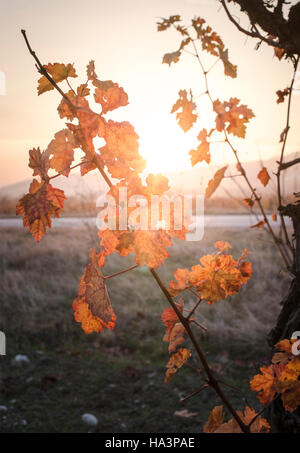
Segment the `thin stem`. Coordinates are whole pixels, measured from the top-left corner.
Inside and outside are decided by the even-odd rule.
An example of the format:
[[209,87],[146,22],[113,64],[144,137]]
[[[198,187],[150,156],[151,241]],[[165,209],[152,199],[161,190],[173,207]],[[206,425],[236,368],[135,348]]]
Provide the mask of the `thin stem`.
[[61,176],[61,174],[67,170],[71,170],[76,168],[82,165],[91,162],[87,160],[85,161],[83,161],[75,165],[70,167],[66,167],[66,168],[60,171],[56,174],[48,178],[48,180],[54,179],[55,178],[59,176]]
[[208,329],[197,321],[198,320],[193,319],[189,321],[192,323],[193,323],[203,330],[205,331],[209,330]]
[[116,277],[120,275],[128,272],[138,267],[137,263],[136,265],[134,265],[126,269],[104,277],[105,279],[105,280]]
[[209,384],[204,384],[201,388],[195,391],[183,398],[178,401],[181,403],[193,397],[209,387]]
[[300,158],[297,158],[293,160],[288,162],[281,163],[278,161],[276,162],[280,165],[279,166],[280,171],[284,170],[290,167],[300,163]]
[[188,321],[192,316],[202,301],[203,300],[199,297],[200,296],[196,294],[199,299],[193,308],[188,315],[187,317]]

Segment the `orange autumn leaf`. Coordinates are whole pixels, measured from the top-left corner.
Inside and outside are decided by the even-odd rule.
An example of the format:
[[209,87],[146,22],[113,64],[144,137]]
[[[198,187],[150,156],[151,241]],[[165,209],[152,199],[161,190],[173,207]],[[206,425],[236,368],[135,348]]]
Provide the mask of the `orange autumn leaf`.
[[213,31],[209,25],[205,26],[206,22],[203,18],[197,17],[192,20],[192,25],[197,35],[197,38],[201,41],[202,49],[206,51],[215,56],[219,56],[219,47],[224,47],[223,41],[217,33]]
[[176,51],[171,53],[166,53],[163,57],[162,63],[165,63],[168,64],[170,67],[171,63],[176,63],[178,62],[181,55],[180,49]]
[[258,173],[257,177],[264,186],[266,186],[268,183],[270,179],[269,173],[268,172],[266,168],[267,167],[263,167],[261,171]]
[[202,129],[197,137],[200,142],[200,143],[197,148],[189,151],[189,154],[191,158],[191,162],[192,166],[196,165],[199,162],[206,161],[204,162],[210,163],[211,159],[210,152],[210,144],[207,139],[210,135],[211,134],[208,134],[206,129]]
[[29,151],[29,162],[28,166],[34,170],[33,172],[33,176],[40,176],[42,180],[43,179],[47,179],[48,169],[49,171],[50,166],[49,157],[49,153],[46,151],[41,152],[40,148],[38,147],[39,148],[34,148],[30,150]]
[[163,31],[167,29],[173,24],[176,22],[182,21],[181,20],[179,15],[172,15],[174,16],[170,16],[167,20],[167,18],[161,18],[162,20],[161,22],[157,22],[157,31]]
[[[65,80],[69,77],[77,77],[75,69],[72,64],[67,64],[67,65],[59,63],[55,63],[53,64],[49,63],[48,65],[43,65],[49,75],[51,76],[54,82],[58,83]],[[38,81],[38,95],[51,90],[54,88],[50,81],[43,75]]]
[[266,168],[267,167],[263,167],[261,171],[258,173],[257,177],[264,186],[266,186],[268,183],[270,179],[269,173],[268,172]]
[[274,399],[276,392],[275,376],[274,371],[272,366],[263,366],[260,368],[261,374],[255,375],[253,379],[250,382],[251,390],[259,392],[257,395],[262,405],[267,405]]
[[[236,420],[233,418],[228,421],[224,423],[223,422],[224,415],[222,406],[216,406],[211,413],[207,423],[204,428],[207,426],[207,431],[204,430],[204,432],[215,433],[242,433],[242,431]],[[270,426],[267,420],[257,414],[253,409],[248,406],[246,406],[244,413],[241,411],[237,411],[237,414],[245,425],[250,426],[250,433],[266,433],[270,431]]]
[[113,178],[122,179],[128,177],[132,171],[139,173],[143,171],[145,167],[145,161],[139,153],[139,145],[138,140],[139,138],[132,125],[128,122],[116,122],[109,120],[106,124],[103,136],[106,142],[105,146],[99,149],[101,157],[109,172]]
[[133,231],[112,231],[105,229],[98,232],[101,241],[100,243],[104,248],[106,255],[117,252],[122,256],[126,256],[133,252],[135,255],[135,262],[140,266],[147,265],[145,266],[156,268],[160,266],[170,255],[166,248],[172,245],[169,234],[165,230],[150,231],[152,230],[146,231],[139,230]]
[[103,255],[97,256],[94,250],[91,248],[89,258],[89,263],[86,268],[83,275],[80,280],[78,290],[78,296],[73,303],[74,314],[76,321],[81,323],[84,331],[88,334],[94,331],[99,332],[99,331],[104,332],[105,327],[113,331],[115,324],[116,316],[111,306],[105,282],[105,278],[100,269],[100,265],[104,264]]
[[[200,259],[200,265],[193,266],[191,270],[185,269],[178,269],[174,274],[175,280],[170,282],[170,286],[169,291],[172,296],[176,296],[185,289],[192,288],[199,293],[199,297],[206,300],[209,304],[225,298],[230,295],[234,295],[248,280],[252,273],[252,268],[251,263],[245,261],[245,251],[239,260],[234,260],[232,256],[228,254],[222,254],[221,250],[213,255],[206,255]],[[224,246],[228,250],[228,243],[215,243],[220,247]]]
[[266,223],[263,219],[262,221],[260,221],[256,224],[251,226],[250,228],[263,228]]
[[183,348],[179,348],[178,351],[171,356],[166,366],[167,370],[165,374],[165,382],[167,385],[173,376],[183,365],[191,356],[191,352],[187,349]]
[[96,87],[94,96],[95,102],[99,103],[102,107],[102,115],[108,112],[116,109],[122,106],[128,105],[128,97],[123,88],[116,83],[110,81],[106,82],[101,82],[97,80],[93,82]]
[[250,208],[254,205],[254,200],[253,200],[250,198],[245,198],[247,199],[243,199],[243,203]]
[[58,172],[65,176],[68,176],[70,172],[70,167],[74,159],[74,147],[76,146],[74,137],[72,132],[68,129],[63,129],[55,134],[54,139],[50,142],[48,146],[47,151],[52,156],[50,160],[50,166]]
[[[76,113],[76,109],[72,108],[65,98],[62,98],[61,102],[60,103],[57,108],[60,118],[67,118],[67,119],[72,121],[76,116],[77,112]],[[85,98],[84,96],[76,95],[74,91],[70,90],[65,94],[74,107],[82,108],[84,109],[88,109],[88,102]]]
[[[173,328],[174,328],[175,324],[179,322],[179,319],[176,313],[173,308],[169,307],[168,307],[166,308],[165,308],[161,316],[161,319],[167,328],[166,333],[166,335],[170,335],[169,334]],[[178,309],[181,313],[183,313],[184,303],[182,298],[179,302],[180,303],[176,304]]]
[[214,243],[214,247],[219,249],[221,253],[222,252],[232,248],[232,245],[227,241],[218,241]]
[[35,178],[31,184],[29,189],[29,193],[23,196],[19,201],[16,207],[16,215],[23,215],[23,225],[29,228],[29,230],[37,242],[39,242],[45,234],[47,227],[51,227],[51,217],[59,217],[63,207],[66,198],[63,191],[54,187],[50,184],[43,181],[39,183]]
[[226,131],[230,134],[231,133],[236,136],[241,138],[245,138],[246,130],[246,125],[249,121],[249,120],[255,116],[252,110],[245,105],[239,105],[240,100],[236,98],[230,98],[229,102],[225,102],[221,103],[219,100],[213,101],[213,108],[217,115],[216,118],[216,127],[219,132]]
[[220,59],[222,60],[224,67],[224,71],[225,75],[230,77],[235,78],[237,77],[237,65],[233,65],[229,60],[228,51],[229,50],[224,48],[224,45],[219,45],[218,48]]
[[192,92],[190,92],[190,99],[188,99],[187,92],[186,90],[179,90],[179,98],[173,106],[171,110],[171,114],[177,111],[176,116],[179,125],[185,133],[186,132],[191,129],[193,125],[196,121],[198,116],[194,111],[196,109],[196,105],[193,101]]
[[278,103],[276,104],[283,103],[285,99],[285,97],[289,95],[290,90],[291,89],[287,88],[283,90],[280,90],[276,91],[276,93],[278,97],[276,102]]
[[210,198],[219,186],[221,182],[224,177],[227,166],[225,166],[217,171],[214,176],[208,183],[208,185],[206,189],[205,196],[206,198]]
[[97,75],[95,71],[95,64],[94,60],[92,60],[88,63],[87,68],[87,76],[88,80],[92,80],[97,79]]
[[[173,308],[166,308],[163,312],[161,318],[167,329],[163,338],[163,341],[169,343],[169,348],[168,346],[169,353],[173,352],[177,349],[178,345],[185,341],[184,337],[185,331],[184,327],[179,320]],[[176,304],[179,311],[183,314],[184,303],[182,298],[179,302],[180,303]]]
[[204,426],[203,431],[205,433],[211,433],[215,432],[222,424],[224,419],[223,405],[218,405],[220,406],[215,406],[210,413],[209,417],[207,421]]
[[263,405],[267,405],[274,399],[275,395],[280,395],[285,410],[292,412],[300,405],[300,360],[299,356],[293,354],[292,347],[294,340],[284,339],[275,345],[276,349],[280,351],[275,353],[273,356],[271,365],[260,368],[261,373],[254,376],[250,383],[252,390],[258,392],[258,398]]
[[87,85],[88,84],[81,84],[81,85],[77,87],[77,95],[80,97],[85,97],[89,95],[90,94],[90,90]]

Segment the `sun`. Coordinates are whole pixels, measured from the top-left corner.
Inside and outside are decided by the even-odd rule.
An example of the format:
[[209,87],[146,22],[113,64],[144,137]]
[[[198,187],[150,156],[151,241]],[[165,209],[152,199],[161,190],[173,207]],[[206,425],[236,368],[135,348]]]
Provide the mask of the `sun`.
[[156,118],[155,122],[138,124],[137,130],[139,137],[140,148],[139,149],[140,153],[146,161],[146,166],[145,173],[160,173],[165,174],[184,171],[190,167],[190,160],[188,154],[189,150],[195,146],[195,133],[184,133],[177,125],[175,118]]

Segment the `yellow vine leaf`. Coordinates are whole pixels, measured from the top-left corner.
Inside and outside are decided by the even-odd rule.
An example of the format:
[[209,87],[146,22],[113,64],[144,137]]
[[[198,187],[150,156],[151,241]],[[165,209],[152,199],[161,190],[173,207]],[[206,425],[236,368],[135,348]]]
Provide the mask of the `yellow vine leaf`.
[[[49,75],[51,76],[54,82],[58,83],[65,80],[69,77],[73,77],[73,78],[77,77],[75,69],[73,65],[71,64],[54,63],[54,64],[49,63],[48,65],[43,65]],[[50,81],[43,75],[38,81],[38,95],[51,90],[54,88]]]

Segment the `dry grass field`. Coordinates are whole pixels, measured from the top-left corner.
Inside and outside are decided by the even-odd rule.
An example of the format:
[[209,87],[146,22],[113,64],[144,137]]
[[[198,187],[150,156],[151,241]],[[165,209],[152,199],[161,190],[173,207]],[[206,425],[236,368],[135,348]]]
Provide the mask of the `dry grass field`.
[[[0,229],[0,327],[7,335],[7,355],[0,357],[0,404],[8,409],[0,414],[0,432],[83,432],[89,429],[81,420],[81,415],[86,412],[96,415],[100,423],[92,430],[102,432],[200,432],[210,410],[218,401],[214,393],[209,390],[183,404],[179,403],[180,398],[201,386],[203,378],[187,368],[181,370],[167,386],[163,382],[165,365],[168,360],[167,344],[162,342],[164,327],[159,317],[167,304],[147,268],[140,268],[108,281],[110,297],[118,319],[115,330],[99,334],[86,335],[73,319],[72,302],[77,290],[78,281],[87,262],[89,248],[98,246],[96,231],[90,228],[52,229],[38,245],[24,229]],[[167,283],[176,267],[188,267],[197,263],[201,255],[214,252],[213,243],[217,240],[228,240],[233,244],[233,256],[239,256],[245,247],[249,250],[254,272],[248,284],[235,296],[213,305],[201,304],[197,315],[199,322],[207,327],[207,332],[196,331],[202,346],[217,375],[231,386],[236,386],[246,394],[224,384],[224,388],[237,408],[243,407],[245,396],[254,407],[259,407],[257,399],[249,389],[249,380],[260,366],[268,360],[268,350],[265,338],[275,321],[280,308],[279,302],[287,289],[289,276],[282,272],[280,257],[266,233],[262,231],[217,228],[208,230],[200,243],[176,243],[170,248],[171,258],[159,270],[160,277]],[[134,262],[132,257],[124,258],[113,255],[108,260],[103,273],[109,274],[125,268]],[[26,354],[30,363],[17,366],[13,360],[16,354]],[[198,414],[188,418],[173,414],[182,408]],[[191,295],[185,294],[186,305],[192,304]]]

